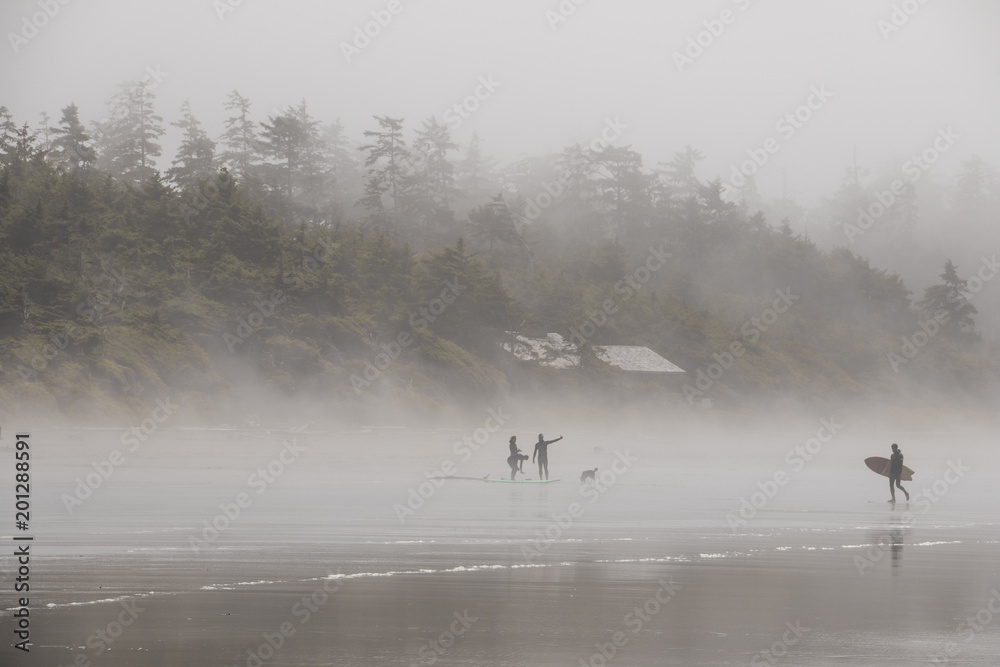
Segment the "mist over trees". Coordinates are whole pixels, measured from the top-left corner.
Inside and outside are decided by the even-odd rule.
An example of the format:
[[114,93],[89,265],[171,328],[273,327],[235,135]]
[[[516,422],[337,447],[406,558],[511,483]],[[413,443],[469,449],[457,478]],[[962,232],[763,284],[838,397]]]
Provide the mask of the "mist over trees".
[[[611,379],[591,369],[562,375],[517,367],[501,347],[507,332],[571,335],[593,322],[586,344],[645,344],[689,371],[686,390],[654,388],[655,397],[684,410],[706,397],[728,408],[787,399],[824,405],[871,399],[932,404],[944,397],[989,402],[998,387],[997,270],[994,252],[1000,193],[993,168],[974,155],[951,186],[926,178],[901,181],[892,169],[874,177],[854,164],[823,204],[806,211],[789,199],[762,203],[751,176],[737,192],[698,173],[703,156],[694,146],[681,147],[671,161],[648,167],[636,147],[594,143],[499,166],[481,152],[478,135],[463,147],[434,116],[416,122],[376,114],[357,142],[339,121],[314,118],[305,100],[260,119],[238,90],[227,94],[225,130],[213,139],[186,101],[171,124],[182,133],[173,159],[162,156],[163,120],[147,85],[129,81],[110,99],[107,119],[86,126],[72,102],[62,109],[58,123],[31,128],[0,106],[0,395],[5,405],[41,403],[65,414],[135,409],[157,395],[179,395],[208,407],[237,394],[248,376],[279,395],[322,402],[343,416],[390,399],[437,412],[506,395],[570,391],[598,402]],[[743,350],[716,378],[706,370],[736,344]]]

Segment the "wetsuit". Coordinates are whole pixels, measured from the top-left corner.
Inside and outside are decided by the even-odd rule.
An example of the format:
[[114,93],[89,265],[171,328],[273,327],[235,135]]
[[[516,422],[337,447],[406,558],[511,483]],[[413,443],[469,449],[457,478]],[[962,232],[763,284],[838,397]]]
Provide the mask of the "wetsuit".
[[547,441],[541,439],[535,444],[535,448],[533,453],[532,462],[534,462],[537,454],[539,470],[539,479],[548,479],[547,446],[562,439],[562,436],[553,440]]
[[895,488],[902,489],[908,501],[909,497],[908,492],[902,487],[900,482],[903,468],[903,455],[901,450],[897,449],[890,457],[889,484],[893,501],[895,498]]
[[519,450],[515,442],[509,442],[510,451],[510,455],[507,460],[507,462],[511,469],[511,479],[512,481],[516,479],[516,474],[518,471],[520,460],[518,457]]

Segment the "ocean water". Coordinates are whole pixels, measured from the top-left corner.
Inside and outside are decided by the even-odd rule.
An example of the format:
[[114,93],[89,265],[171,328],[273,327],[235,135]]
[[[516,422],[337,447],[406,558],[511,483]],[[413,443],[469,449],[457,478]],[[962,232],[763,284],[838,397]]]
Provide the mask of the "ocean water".
[[[129,452],[114,431],[38,431],[33,434],[30,654],[5,646],[3,665],[28,665],[833,665],[994,664],[1000,648],[1000,499],[996,457],[981,440],[936,433],[905,434],[906,463],[917,470],[909,503],[888,504],[887,481],[864,468],[863,459],[888,447],[872,447],[870,434],[843,434],[808,450],[809,431],[795,431],[733,443],[646,434],[572,434],[550,448],[551,485],[486,484],[473,478],[505,476],[506,440],[497,434],[476,452],[457,447],[461,433],[373,429],[359,434],[163,431]],[[6,601],[0,621],[10,637],[14,621],[13,558],[0,557]],[[99,471],[116,448],[122,455],[105,478]],[[596,482],[580,484],[581,470],[598,467]],[[12,545],[13,531],[0,530],[0,538]]]

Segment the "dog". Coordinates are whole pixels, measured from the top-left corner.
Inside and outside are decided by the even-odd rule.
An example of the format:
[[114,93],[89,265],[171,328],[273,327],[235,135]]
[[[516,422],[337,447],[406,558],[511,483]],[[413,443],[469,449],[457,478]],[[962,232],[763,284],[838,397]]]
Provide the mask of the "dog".
[[595,468],[591,470],[586,470],[581,473],[580,479],[581,483],[585,483],[588,479],[592,481],[595,481],[596,472],[599,468]]

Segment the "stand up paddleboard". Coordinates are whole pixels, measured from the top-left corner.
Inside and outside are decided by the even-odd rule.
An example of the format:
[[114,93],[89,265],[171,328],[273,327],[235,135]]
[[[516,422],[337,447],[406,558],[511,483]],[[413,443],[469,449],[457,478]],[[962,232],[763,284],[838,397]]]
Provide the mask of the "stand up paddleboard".
[[504,478],[490,479],[488,475],[484,477],[452,476],[439,476],[430,477],[429,479],[440,479],[444,480],[453,479],[457,479],[474,481],[511,483],[519,484],[524,483],[531,483],[535,484],[542,483],[551,483],[561,481],[561,479],[549,479],[545,480],[523,479],[512,480],[508,478]]
[[[885,477],[889,477],[889,473],[891,461],[888,458],[875,456],[877,457],[870,457],[865,459],[865,464],[874,472]],[[915,471],[904,465],[900,477],[901,481],[911,481]]]

